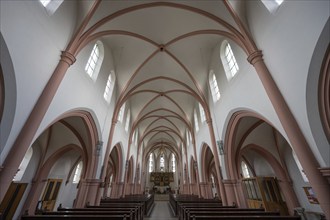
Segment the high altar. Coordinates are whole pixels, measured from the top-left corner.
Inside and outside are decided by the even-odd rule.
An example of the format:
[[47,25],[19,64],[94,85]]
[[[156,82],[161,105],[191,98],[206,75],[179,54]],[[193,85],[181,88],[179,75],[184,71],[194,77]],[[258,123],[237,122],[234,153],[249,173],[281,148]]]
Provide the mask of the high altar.
[[150,182],[153,182],[154,184],[154,186],[169,186],[170,183],[174,181],[174,177],[173,172],[152,172],[150,175]]

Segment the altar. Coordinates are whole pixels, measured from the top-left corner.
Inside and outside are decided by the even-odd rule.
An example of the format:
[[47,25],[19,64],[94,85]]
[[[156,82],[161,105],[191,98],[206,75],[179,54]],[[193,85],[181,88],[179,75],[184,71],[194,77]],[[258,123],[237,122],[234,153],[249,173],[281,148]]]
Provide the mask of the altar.
[[156,192],[161,192],[159,193],[164,194],[166,191],[167,193],[167,190],[171,187],[167,186],[154,186],[154,189],[156,189]]
[[151,172],[150,177],[150,182],[153,182],[154,184],[154,186],[165,187],[170,185],[170,183],[174,181],[174,177],[173,172]]

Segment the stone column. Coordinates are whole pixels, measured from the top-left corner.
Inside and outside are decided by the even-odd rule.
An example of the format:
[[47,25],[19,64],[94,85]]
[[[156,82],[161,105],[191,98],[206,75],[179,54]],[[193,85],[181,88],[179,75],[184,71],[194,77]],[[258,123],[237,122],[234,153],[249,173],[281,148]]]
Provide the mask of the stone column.
[[[117,124],[117,120],[113,120],[112,123],[110,130],[109,136],[108,139],[108,143],[107,145],[105,154],[103,164],[103,171],[101,174],[101,180],[105,182],[106,173],[108,169],[108,162],[110,154],[110,152],[112,141],[113,136],[116,124]],[[97,199],[99,202],[102,196],[101,188],[99,188],[99,189],[97,192]],[[107,195],[107,190],[104,190],[103,195],[103,197],[106,197]]]
[[220,157],[219,159],[217,148],[216,141],[213,128],[212,121],[211,119],[210,119],[206,121],[208,125],[209,129],[210,137],[212,143],[212,147],[215,164],[216,171],[217,175],[217,181],[219,185],[220,195],[223,205],[227,205],[227,201],[226,194],[224,188],[224,186],[222,180],[220,168]]
[[288,211],[290,215],[294,215],[294,210],[295,208],[300,206],[297,198],[295,193],[294,192],[293,184],[294,183],[283,180],[278,180],[278,182],[280,189],[282,193],[285,198],[286,206],[287,204]]
[[22,211],[26,211],[27,210],[29,215],[33,215],[35,211],[37,204],[43,189],[45,186],[47,182],[47,179],[43,179],[45,180],[33,180],[31,184],[33,184],[32,185],[27,198],[25,202],[24,207],[22,210]]
[[63,51],[59,62],[51,77],[43,90],[40,96],[30,114],[21,131],[17,137],[6,158],[3,164],[3,168],[0,173],[0,200],[2,201],[6,192],[10,185],[14,176],[15,175],[20,164],[36,133],[43,118],[47,111],[52,100],[55,95],[57,90],[63,79],[67,70],[77,59],[69,52]]
[[238,207],[240,207],[244,208],[248,207],[248,206],[244,193],[243,188],[243,184],[242,179],[239,179],[238,181],[237,179],[237,183],[235,189],[237,197],[237,201],[238,203],[237,202]]
[[[236,180],[231,179],[231,180],[223,180],[225,189],[226,192],[228,205],[237,204],[238,204],[238,200],[236,190],[237,192],[237,185],[238,185]],[[243,199],[245,199],[244,196]]]
[[261,51],[255,51],[248,56],[248,60],[254,67],[263,85],[272,104],[283,127],[289,139],[290,143],[294,150],[307,176],[313,189],[316,194],[321,207],[324,212],[327,219],[330,219],[330,187],[327,181],[318,170],[319,165],[301,130],[290,109],[276,84],[263,60]]
[[91,205],[96,205],[98,203],[97,198],[97,191],[101,184],[101,180],[99,179],[87,179],[86,182],[87,188],[88,190],[85,203],[87,203]]

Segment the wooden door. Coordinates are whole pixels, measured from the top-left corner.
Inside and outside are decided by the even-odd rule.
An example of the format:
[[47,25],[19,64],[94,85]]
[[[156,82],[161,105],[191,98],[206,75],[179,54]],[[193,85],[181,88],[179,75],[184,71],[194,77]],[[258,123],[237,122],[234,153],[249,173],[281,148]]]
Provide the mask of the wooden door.
[[243,179],[243,184],[244,190],[246,194],[247,201],[249,208],[258,208],[262,207],[267,211],[279,211],[283,215],[287,215],[288,213],[287,207],[285,202],[282,197],[278,184],[276,177],[255,177],[251,178],[247,178]]
[[257,208],[264,207],[263,201],[258,183],[257,178],[246,178],[241,182],[243,182],[243,186],[245,193],[249,209],[250,208]]
[[62,179],[48,179],[48,180],[42,199],[42,210],[47,211],[53,211],[56,201],[60,188],[62,181]]
[[13,219],[13,215],[14,215],[24,193],[28,184],[26,183],[16,183],[12,182],[7,192],[6,193],[4,198],[0,205],[0,213],[2,214],[1,219],[5,220],[9,220]]
[[265,177],[261,179],[260,184],[262,184],[262,186],[261,186],[264,199],[265,209],[268,211],[275,211],[279,210],[283,216],[288,214],[288,212],[286,204],[282,198],[282,197],[278,184],[277,179],[274,177]]

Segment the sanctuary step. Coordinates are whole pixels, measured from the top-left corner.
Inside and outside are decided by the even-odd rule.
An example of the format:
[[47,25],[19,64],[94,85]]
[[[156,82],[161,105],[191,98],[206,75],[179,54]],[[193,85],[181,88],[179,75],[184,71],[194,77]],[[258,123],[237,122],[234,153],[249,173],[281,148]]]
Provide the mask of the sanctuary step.
[[154,200],[157,201],[169,201],[169,194],[154,194]]

